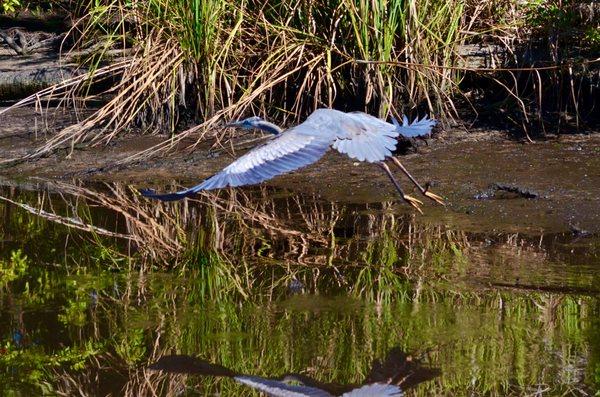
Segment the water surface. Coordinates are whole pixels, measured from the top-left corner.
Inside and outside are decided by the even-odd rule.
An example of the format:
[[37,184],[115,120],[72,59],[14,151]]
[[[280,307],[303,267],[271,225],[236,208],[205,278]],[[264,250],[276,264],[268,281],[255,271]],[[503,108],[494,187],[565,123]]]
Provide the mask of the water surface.
[[408,390],[409,395],[594,395],[600,387],[600,237],[593,235],[528,233],[470,232],[416,215],[393,202],[358,203],[329,201],[315,195],[270,188],[253,188],[207,194],[181,203],[160,204],[142,199],[131,186],[119,183],[95,184],[32,181],[1,189],[0,264],[0,390],[9,395],[53,394],[68,395],[249,395],[249,391],[228,379],[160,373],[146,367],[167,354],[188,354],[245,373],[271,377],[295,371],[323,382],[362,383],[374,360],[382,360],[391,349],[399,348],[441,374]]

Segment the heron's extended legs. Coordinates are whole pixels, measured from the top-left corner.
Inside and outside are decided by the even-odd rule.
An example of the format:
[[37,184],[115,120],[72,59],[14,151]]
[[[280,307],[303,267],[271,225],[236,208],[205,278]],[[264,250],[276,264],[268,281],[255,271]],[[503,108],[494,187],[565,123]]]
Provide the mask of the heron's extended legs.
[[388,165],[384,162],[379,162],[378,164],[386,173],[404,200],[422,214],[423,213],[420,207],[423,203],[419,200],[415,198],[404,193],[401,187],[394,177]]
[[436,194],[429,191],[428,188],[423,188],[420,184],[408,171],[397,158],[392,156],[391,159],[400,169],[413,183],[419,190],[423,195],[436,202],[442,205],[446,205],[442,197]]

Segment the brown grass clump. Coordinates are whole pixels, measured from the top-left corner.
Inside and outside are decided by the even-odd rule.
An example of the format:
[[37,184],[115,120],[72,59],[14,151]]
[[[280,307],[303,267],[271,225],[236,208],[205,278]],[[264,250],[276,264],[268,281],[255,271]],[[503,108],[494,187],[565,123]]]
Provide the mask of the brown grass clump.
[[[142,127],[144,131],[175,131],[181,121],[182,111],[193,112],[201,121],[200,125],[177,135],[175,142],[191,134],[198,134],[197,139],[223,136],[223,130],[214,128],[221,119],[230,119],[251,113],[260,113],[275,117],[281,122],[296,120],[318,107],[344,107],[372,111],[383,117],[415,109],[422,104],[432,113],[455,116],[451,96],[456,87],[458,71],[442,71],[412,66],[400,70],[387,66],[360,64],[359,60],[389,61],[398,60],[413,64],[453,65],[456,57],[456,47],[461,41],[463,1],[425,3],[413,1],[403,3],[387,1],[371,2],[341,0],[333,3],[316,1],[306,2],[285,1],[276,4],[255,2],[137,0],[133,1],[111,0],[85,8],[85,15],[74,24],[71,35],[77,38],[75,49],[88,55],[80,58],[88,69],[87,73],[25,99],[14,106],[61,98],[66,106],[101,97],[110,99],[91,116],[61,131],[26,157],[33,159],[57,148],[84,142],[95,144],[105,143],[134,124]],[[97,82],[115,80],[105,91],[92,95],[99,87]],[[114,61],[114,50],[119,48],[127,55]],[[161,145],[161,149],[175,143],[171,140]],[[9,163],[17,159],[5,159],[2,163]]]
[[[94,4],[82,3],[83,16],[74,25],[69,35],[77,40],[73,49],[88,72],[22,100],[13,107],[59,99],[65,105],[81,106],[91,99],[109,98],[96,112],[74,125],[65,128],[24,158],[1,160],[0,165],[42,156],[58,148],[80,143],[104,144],[132,126],[139,126],[144,133],[173,132],[187,124],[184,115],[192,115],[199,124],[134,157],[147,156],[172,147],[186,137],[193,136],[198,141],[211,138],[219,140],[226,136],[219,122],[251,114],[264,114],[283,123],[297,121],[318,107],[333,107],[350,110],[363,110],[385,117],[402,113],[428,112],[445,121],[458,118],[457,97],[470,101],[459,86],[466,73],[497,72],[517,56],[509,52],[524,30],[519,22],[526,15],[547,15],[532,4],[508,0],[475,2],[467,0],[435,1],[350,0],[297,2],[289,0],[278,2],[208,0],[204,1],[128,0],[105,0]],[[526,82],[516,69],[505,70],[507,75],[493,75],[493,79],[522,110],[524,130],[530,123],[531,106],[528,99],[523,99],[523,87],[537,84],[536,92],[542,92],[543,79],[535,67]],[[469,66],[463,55],[466,42],[506,48],[504,57],[482,68]],[[571,85],[572,96],[576,106],[578,86]],[[555,68],[573,71],[554,59]]]

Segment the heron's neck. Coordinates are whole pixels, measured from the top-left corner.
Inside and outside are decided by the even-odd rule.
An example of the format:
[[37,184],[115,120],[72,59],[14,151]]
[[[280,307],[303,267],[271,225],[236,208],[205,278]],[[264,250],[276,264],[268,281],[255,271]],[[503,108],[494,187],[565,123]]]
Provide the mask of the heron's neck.
[[275,135],[281,134],[283,130],[278,126],[272,123],[263,120],[258,124],[255,127],[259,129]]

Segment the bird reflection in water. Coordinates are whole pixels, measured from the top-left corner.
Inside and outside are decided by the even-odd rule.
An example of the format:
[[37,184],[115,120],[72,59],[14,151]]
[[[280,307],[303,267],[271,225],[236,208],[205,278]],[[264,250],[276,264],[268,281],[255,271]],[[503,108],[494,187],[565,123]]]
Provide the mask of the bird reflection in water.
[[238,373],[218,364],[213,364],[195,357],[184,355],[173,355],[161,357],[156,363],[151,364],[149,368],[153,370],[159,370],[171,373],[226,377],[232,378],[239,383],[274,397],[309,396],[313,397],[346,396],[358,397],[375,396],[404,396],[404,390],[439,376],[441,372],[437,369],[423,367],[420,360],[408,355],[398,348],[393,348],[388,353],[384,361],[375,360],[369,374],[361,384],[351,384],[347,385],[320,382],[305,375],[297,374],[287,374],[277,377],[268,378]]

